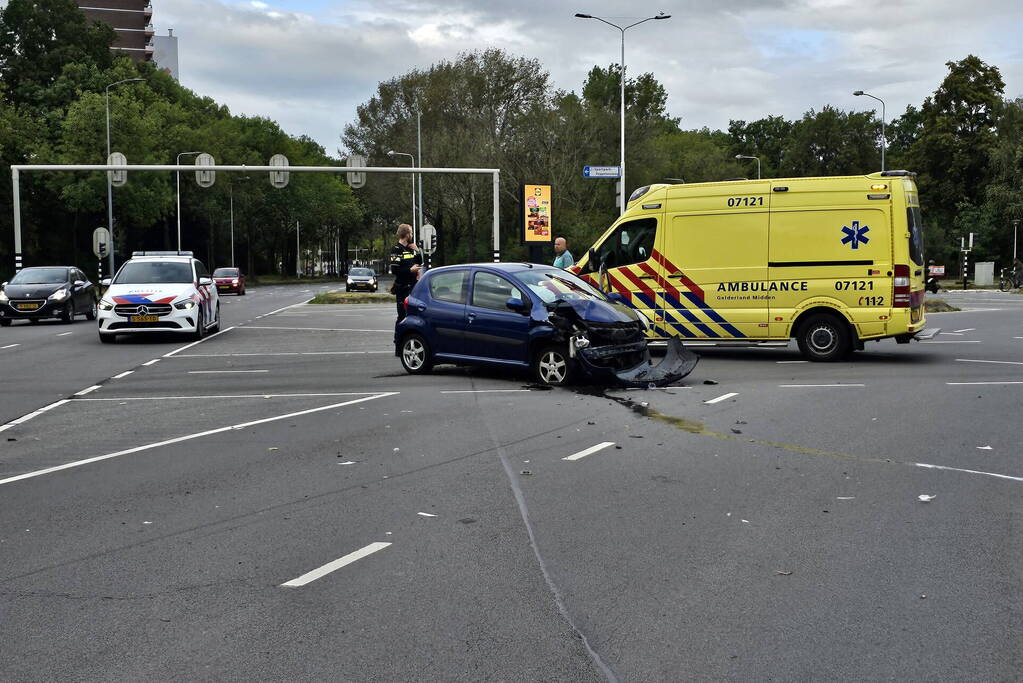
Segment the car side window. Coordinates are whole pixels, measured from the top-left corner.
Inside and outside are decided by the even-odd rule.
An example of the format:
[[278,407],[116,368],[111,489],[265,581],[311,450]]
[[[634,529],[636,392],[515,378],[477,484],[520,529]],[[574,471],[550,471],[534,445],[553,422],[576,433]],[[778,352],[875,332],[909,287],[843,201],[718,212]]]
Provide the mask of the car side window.
[[598,257],[595,263],[588,263],[588,272],[596,271],[603,262],[607,268],[615,268],[644,262],[651,258],[656,236],[657,222],[655,218],[644,218],[626,222],[619,225],[597,249]]
[[195,260],[195,270],[197,279],[204,278],[209,278],[210,276],[205,266],[201,261]]
[[473,284],[472,305],[479,307],[500,310],[507,310],[507,301],[512,298],[528,301],[521,291],[508,280],[495,274],[481,271],[476,273]]
[[468,276],[468,270],[456,270],[433,274],[430,278],[429,285],[431,297],[436,300],[462,304],[466,303]]

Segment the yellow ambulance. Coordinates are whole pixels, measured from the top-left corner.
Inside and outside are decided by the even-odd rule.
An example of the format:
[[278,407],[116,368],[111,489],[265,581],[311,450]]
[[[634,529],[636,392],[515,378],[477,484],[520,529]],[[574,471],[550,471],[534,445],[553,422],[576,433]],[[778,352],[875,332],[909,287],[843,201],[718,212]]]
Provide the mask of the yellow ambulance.
[[578,263],[578,272],[592,283],[638,310],[650,323],[650,336],[723,344],[768,344],[795,340],[807,360],[838,361],[868,340],[892,338],[901,343],[934,337],[938,329],[925,329],[924,297],[925,267],[919,197],[912,172],[890,171],[863,176],[746,180],[694,184],[652,185],[635,190],[625,211]]

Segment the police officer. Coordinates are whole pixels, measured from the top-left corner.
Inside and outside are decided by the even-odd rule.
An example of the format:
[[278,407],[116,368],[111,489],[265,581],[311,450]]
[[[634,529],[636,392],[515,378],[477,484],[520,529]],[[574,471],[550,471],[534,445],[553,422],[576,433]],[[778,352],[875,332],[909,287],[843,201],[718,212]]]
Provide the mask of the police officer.
[[411,292],[418,278],[422,262],[422,255],[413,241],[412,230],[411,226],[407,224],[400,224],[396,233],[398,241],[396,245],[391,248],[389,259],[389,269],[395,280],[391,290],[396,299],[397,317],[397,322],[403,320],[406,315],[404,300]]

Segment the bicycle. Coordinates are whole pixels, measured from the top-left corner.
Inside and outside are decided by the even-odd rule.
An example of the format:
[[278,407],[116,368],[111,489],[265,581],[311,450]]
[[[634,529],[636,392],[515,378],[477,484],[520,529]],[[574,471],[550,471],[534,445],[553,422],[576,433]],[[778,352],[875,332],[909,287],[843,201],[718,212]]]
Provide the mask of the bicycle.
[[1013,273],[1007,274],[1003,268],[999,284],[1000,291],[1005,292],[1023,287],[1023,276]]

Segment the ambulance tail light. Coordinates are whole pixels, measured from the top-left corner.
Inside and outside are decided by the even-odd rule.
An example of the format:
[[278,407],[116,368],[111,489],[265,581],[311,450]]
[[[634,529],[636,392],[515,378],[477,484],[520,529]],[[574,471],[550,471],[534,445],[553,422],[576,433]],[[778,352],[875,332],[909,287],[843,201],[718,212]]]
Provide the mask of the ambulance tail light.
[[907,308],[911,306],[910,273],[910,267],[907,265],[895,265],[894,270],[894,277],[893,306],[896,308]]

